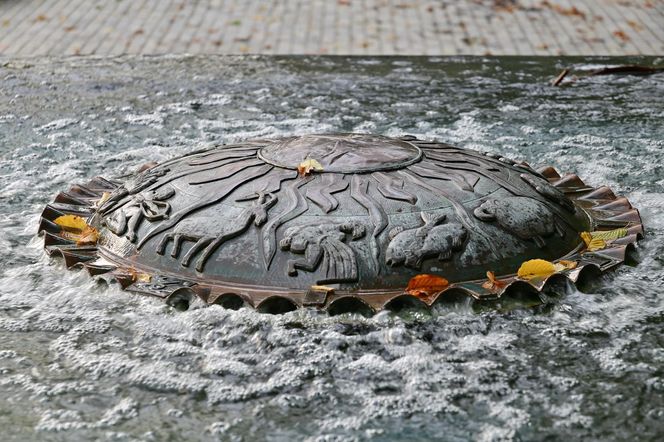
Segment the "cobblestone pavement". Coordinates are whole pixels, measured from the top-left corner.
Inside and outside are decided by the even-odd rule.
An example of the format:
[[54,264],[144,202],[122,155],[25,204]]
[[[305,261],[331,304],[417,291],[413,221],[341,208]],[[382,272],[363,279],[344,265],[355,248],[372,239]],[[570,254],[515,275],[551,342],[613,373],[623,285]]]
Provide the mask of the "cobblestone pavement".
[[19,56],[90,54],[105,55],[123,54],[202,53],[240,54],[245,53],[281,54],[368,54],[453,55],[457,54],[530,55],[664,55],[664,0],[310,0],[0,0],[0,55]]

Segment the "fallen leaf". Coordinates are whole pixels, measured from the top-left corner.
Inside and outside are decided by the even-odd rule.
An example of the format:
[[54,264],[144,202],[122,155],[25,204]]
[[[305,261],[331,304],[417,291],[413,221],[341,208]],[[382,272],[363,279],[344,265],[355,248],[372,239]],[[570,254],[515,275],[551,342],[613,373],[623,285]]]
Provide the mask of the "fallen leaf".
[[55,224],[61,227],[60,235],[64,238],[75,241],[77,245],[89,245],[96,244],[99,236],[97,230],[93,227],[88,225],[84,218],[74,215],[63,215],[54,220]]
[[103,192],[102,196],[101,197],[96,203],[96,207],[100,207],[110,198],[111,194],[110,192]]
[[594,238],[606,240],[613,240],[621,238],[627,236],[629,232],[626,228],[621,228],[605,231],[596,231],[590,232],[591,237]]
[[517,273],[517,276],[522,279],[529,280],[539,278],[545,278],[557,272],[553,263],[542,259],[534,259],[522,263]]
[[569,270],[573,269],[577,267],[578,263],[577,261],[565,260],[559,260],[558,262],[554,263],[554,267],[557,273],[565,270]]
[[328,293],[330,293],[334,292],[335,289],[333,287],[322,285],[312,285],[310,288],[311,290],[316,291],[320,291]]
[[490,271],[486,271],[487,281],[482,284],[482,287],[488,290],[496,290],[506,287],[507,283],[496,278],[494,272]]
[[71,232],[79,233],[85,230],[86,227],[88,227],[86,220],[81,217],[74,215],[64,215],[55,219],[54,223],[60,226],[64,230]]
[[297,169],[299,174],[302,176],[307,176],[313,171],[319,172],[323,171],[323,167],[317,160],[313,159],[306,159],[299,164]]
[[628,230],[624,228],[617,229],[606,231],[582,232],[580,235],[586,246],[586,251],[594,251],[601,250],[607,247],[607,243],[614,240],[624,237],[628,234]]
[[440,276],[428,274],[421,274],[415,276],[410,279],[407,287],[406,292],[419,298],[427,298],[445,289],[449,284],[448,280]]
[[147,283],[151,282],[151,275],[145,273],[133,271],[131,271],[131,275],[133,283],[134,282],[138,282]]
[[77,245],[92,245],[97,243],[99,237],[98,232],[96,229],[90,226],[86,226],[84,230],[78,236],[78,238],[71,238],[76,240]]

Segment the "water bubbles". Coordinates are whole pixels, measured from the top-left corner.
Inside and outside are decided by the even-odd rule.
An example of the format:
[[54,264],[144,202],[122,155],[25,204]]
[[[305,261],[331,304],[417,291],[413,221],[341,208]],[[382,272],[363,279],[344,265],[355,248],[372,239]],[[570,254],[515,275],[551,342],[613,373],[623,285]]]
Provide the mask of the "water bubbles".
[[[642,419],[643,438],[654,436],[662,416],[661,344],[664,309],[662,294],[664,184],[657,165],[662,164],[662,104],[651,99],[653,89],[634,78],[617,84],[588,85],[563,92],[516,77],[514,66],[493,60],[482,61],[504,69],[484,73],[471,61],[456,60],[453,64],[473,78],[450,73],[438,62],[367,59],[357,63],[334,59],[281,62],[255,58],[197,58],[193,76],[191,60],[172,57],[134,65],[132,83],[115,81],[126,74],[121,62],[101,68],[80,60],[75,74],[39,67],[19,72],[37,93],[31,98],[0,106],[2,152],[0,204],[0,390],[5,400],[0,406],[0,422],[11,420],[15,434],[46,439],[231,439],[348,440],[451,439],[624,438],[631,421]],[[438,305],[431,311],[383,311],[369,318],[348,314],[333,317],[306,309],[272,317],[243,307],[236,311],[197,305],[182,313],[156,300],[124,293],[115,286],[97,285],[85,272],[66,272],[61,261],[46,259],[34,232],[41,207],[68,184],[96,175],[115,176],[153,160],[162,161],[194,150],[255,137],[355,130],[397,136],[409,133],[524,159],[535,166],[551,164],[562,170],[582,172],[591,184],[616,184],[632,191],[629,199],[642,210],[649,238],[640,246],[640,264],[601,279],[594,293],[571,291],[544,310],[475,312],[470,304]],[[617,94],[647,109],[636,118],[622,105],[601,98]],[[102,90],[87,87],[103,81],[118,87]],[[60,85],[54,91],[40,81]]]

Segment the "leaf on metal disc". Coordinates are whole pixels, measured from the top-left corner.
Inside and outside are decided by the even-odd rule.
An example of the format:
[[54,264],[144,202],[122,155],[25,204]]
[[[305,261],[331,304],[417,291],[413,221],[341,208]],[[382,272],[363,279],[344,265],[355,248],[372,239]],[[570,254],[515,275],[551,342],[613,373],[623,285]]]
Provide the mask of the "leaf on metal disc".
[[576,268],[578,264],[577,261],[565,260],[560,260],[555,263],[541,259],[535,259],[523,262],[518,271],[517,276],[523,280],[543,279],[555,273]]
[[305,176],[309,175],[312,171],[319,172],[323,171],[323,168],[319,161],[309,158],[300,163],[297,169],[300,176]]
[[93,227],[88,225],[84,218],[74,215],[63,215],[54,220],[55,224],[59,225],[62,230],[60,234],[63,237],[71,240],[76,241],[77,245],[89,245],[96,244],[98,237],[98,231]]
[[96,202],[95,206],[97,207],[101,207],[110,197],[112,195],[108,192],[103,192],[103,193],[100,199]]
[[565,260],[560,260],[554,264],[554,266],[556,270],[556,272],[560,272],[565,270],[569,270],[573,269],[577,267],[578,263],[577,261]]
[[131,271],[131,276],[133,283],[138,282],[147,283],[151,282],[151,275],[145,273],[133,271]]
[[594,251],[601,250],[607,247],[607,243],[614,240],[624,237],[628,234],[628,230],[624,228],[617,229],[606,231],[582,232],[580,235],[586,245],[588,251]]
[[81,217],[74,215],[62,215],[54,220],[54,223],[61,227],[64,230],[70,232],[81,232],[88,226],[85,219]]
[[482,285],[482,287],[488,290],[494,291],[506,287],[507,283],[496,278],[494,272],[490,271],[486,271],[487,280]]
[[517,273],[518,277],[525,280],[530,280],[534,279],[545,278],[557,272],[553,263],[542,259],[534,259],[522,263]]
[[77,240],[76,241],[77,245],[92,245],[97,243],[99,237],[98,232],[96,229],[90,226],[86,226],[83,230],[78,236],[78,238],[73,238]]
[[449,282],[444,278],[436,275],[426,274],[422,274],[414,276],[410,279],[406,290],[408,294],[421,298],[427,298],[443,290],[449,286]]

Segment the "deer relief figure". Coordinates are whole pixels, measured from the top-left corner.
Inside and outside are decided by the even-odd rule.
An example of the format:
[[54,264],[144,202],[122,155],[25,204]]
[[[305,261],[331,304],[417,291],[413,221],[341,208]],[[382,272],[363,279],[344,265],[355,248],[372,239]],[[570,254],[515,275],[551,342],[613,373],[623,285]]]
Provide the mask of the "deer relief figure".
[[315,271],[321,264],[325,271],[325,277],[316,282],[320,284],[358,281],[357,260],[353,249],[344,242],[349,236],[351,241],[362,238],[365,234],[366,230],[364,226],[358,222],[353,221],[344,223],[327,223],[314,226],[296,226],[288,228],[280,242],[281,249],[297,254],[304,254],[303,258],[289,260],[287,266],[288,275],[297,276],[299,269],[309,272]]
[[173,196],[175,192],[170,186],[164,188],[151,191],[141,194],[135,194],[126,206],[117,210],[110,218],[105,221],[105,224],[110,231],[119,236],[124,234],[127,239],[132,242],[136,242],[137,236],[136,232],[140,224],[143,219],[153,222],[168,218],[171,207],[169,203],[165,201]]
[[389,236],[390,240],[386,252],[386,264],[392,267],[403,265],[416,269],[420,269],[425,259],[436,257],[441,261],[451,259],[453,252],[462,250],[468,232],[461,223],[451,223],[441,224],[446,218],[446,214],[434,214],[421,212],[421,217],[425,224],[420,227],[409,229],[398,227],[390,231]]
[[173,241],[171,256],[176,259],[180,256],[182,243],[187,240],[195,242],[183,257],[180,262],[182,266],[188,267],[194,257],[200,252],[196,261],[195,269],[199,272],[203,272],[205,264],[214,251],[225,242],[239,235],[249,228],[252,223],[258,227],[267,222],[268,210],[278,202],[276,196],[262,192],[257,193],[241,200],[255,199],[249,208],[244,208],[229,224],[221,223],[217,216],[199,217],[192,219],[185,219],[176,225],[173,231],[164,235],[157,247],[156,253],[163,255],[169,242]]

